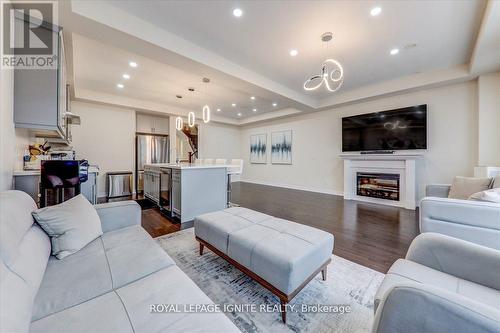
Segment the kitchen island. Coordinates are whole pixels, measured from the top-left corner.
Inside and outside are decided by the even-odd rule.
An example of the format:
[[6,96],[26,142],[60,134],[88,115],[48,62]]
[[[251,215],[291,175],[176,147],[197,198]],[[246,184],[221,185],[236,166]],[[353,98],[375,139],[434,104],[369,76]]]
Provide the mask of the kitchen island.
[[170,164],[146,164],[144,167],[144,191],[145,197],[155,202],[165,214],[179,218],[183,229],[192,226],[195,217],[201,214],[225,209],[227,204],[227,171],[230,165],[216,164]]

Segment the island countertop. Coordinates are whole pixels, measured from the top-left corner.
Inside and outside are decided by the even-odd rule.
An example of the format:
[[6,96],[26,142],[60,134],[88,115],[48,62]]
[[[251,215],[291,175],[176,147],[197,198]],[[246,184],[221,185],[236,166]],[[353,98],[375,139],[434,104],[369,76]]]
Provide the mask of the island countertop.
[[232,165],[224,164],[197,164],[181,163],[175,164],[177,163],[154,163],[152,164],[145,164],[144,167],[150,169],[168,168],[175,169],[181,169],[179,170],[188,169],[202,169],[223,168],[228,168],[232,167]]

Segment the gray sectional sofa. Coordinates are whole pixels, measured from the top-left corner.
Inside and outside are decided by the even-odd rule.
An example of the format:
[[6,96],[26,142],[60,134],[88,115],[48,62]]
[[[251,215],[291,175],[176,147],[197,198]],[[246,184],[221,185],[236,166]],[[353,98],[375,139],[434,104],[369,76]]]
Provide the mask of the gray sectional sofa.
[[424,332],[429,333],[500,333],[500,251],[452,237],[434,233],[423,233],[415,238],[410,247],[405,259],[399,259],[392,265],[384,279],[375,297],[375,305],[376,315],[373,329],[374,333]]
[[450,190],[450,185],[428,185],[426,191],[426,197],[421,200],[420,205],[420,232],[434,232],[466,240],[478,244],[500,250],[500,204],[496,203],[475,201],[471,200],[451,199],[447,197]]
[[0,194],[0,332],[199,332],[239,332],[238,328],[222,313],[152,313],[150,306],[157,304],[214,304],[177,266],[173,261],[152,239],[140,225],[141,218],[140,207],[133,201],[96,205],[104,234],[76,253],[60,260],[50,255],[51,251],[49,238],[33,220],[31,212],[37,208],[31,197],[21,191],[7,191]]

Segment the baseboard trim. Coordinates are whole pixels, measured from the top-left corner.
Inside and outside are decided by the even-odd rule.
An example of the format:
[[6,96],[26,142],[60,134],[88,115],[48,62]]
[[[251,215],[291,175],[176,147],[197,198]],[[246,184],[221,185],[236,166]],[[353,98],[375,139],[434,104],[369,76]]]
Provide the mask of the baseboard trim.
[[269,186],[299,190],[318,193],[325,194],[340,196],[343,196],[343,191],[334,190],[330,189],[323,189],[292,185],[261,181],[245,179],[240,179],[239,182],[249,183]]

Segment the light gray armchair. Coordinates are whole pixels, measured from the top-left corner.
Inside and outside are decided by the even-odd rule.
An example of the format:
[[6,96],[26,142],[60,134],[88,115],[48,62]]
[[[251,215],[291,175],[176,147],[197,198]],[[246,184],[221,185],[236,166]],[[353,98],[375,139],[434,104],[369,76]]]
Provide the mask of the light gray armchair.
[[436,232],[469,241],[478,244],[500,250],[500,204],[494,203],[466,200],[451,199],[447,198],[450,186],[446,185],[429,185],[427,188],[427,197],[423,198],[420,203],[420,232]]
[[381,333],[412,332],[443,333],[481,332],[496,333],[500,332],[500,251],[458,239],[434,233],[425,233],[416,237],[409,249],[405,259],[398,259],[389,270],[375,297],[375,306],[376,314],[372,332]]

